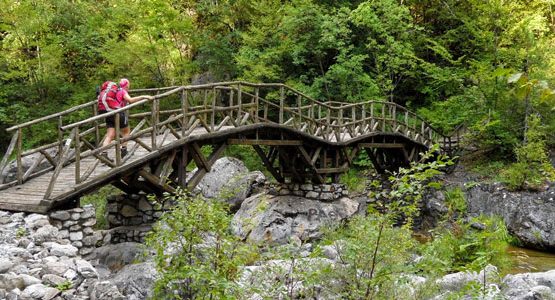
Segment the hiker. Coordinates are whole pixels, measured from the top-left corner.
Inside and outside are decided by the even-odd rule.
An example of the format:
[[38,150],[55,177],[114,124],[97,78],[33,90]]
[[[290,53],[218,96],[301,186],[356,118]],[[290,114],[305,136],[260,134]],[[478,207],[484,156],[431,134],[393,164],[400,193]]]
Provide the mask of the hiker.
[[[112,110],[124,107],[129,103],[133,103],[141,100],[148,99],[152,100],[155,97],[148,95],[144,95],[133,97],[129,97],[128,91],[130,86],[130,82],[127,78],[122,78],[119,83],[119,87],[115,95],[115,99],[110,97],[109,102],[99,102],[99,114],[102,114]],[[115,138],[116,133],[115,128],[115,114],[110,116],[106,117],[106,123],[107,131],[102,146],[108,146]],[[128,122],[128,118],[126,112],[120,112],[120,131],[123,138],[129,136],[130,130]],[[126,156],[128,152],[127,147],[127,140],[121,146],[121,156],[122,158]],[[101,155],[107,158],[107,153],[105,150]],[[102,103],[110,107],[106,109]],[[110,105],[110,100],[111,102],[114,105]]]

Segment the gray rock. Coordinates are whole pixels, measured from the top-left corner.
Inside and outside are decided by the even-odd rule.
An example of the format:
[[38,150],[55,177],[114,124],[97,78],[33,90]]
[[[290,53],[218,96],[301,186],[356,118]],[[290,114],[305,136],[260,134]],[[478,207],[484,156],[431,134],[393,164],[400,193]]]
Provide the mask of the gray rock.
[[73,262],[66,260],[62,261],[47,261],[44,265],[44,266],[42,274],[52,274],[60,276],[64,276],[65,273],[72,268],[74,268]]
[[139,212],[138,211],[137,209],[133,207],[128,205],[124,205],[120,212],[124,217],[132,217],[137,216]]
[[110,244],[95,249],[94,252],[95,256],[99,258],[99,264],[105,266],[111,270],[116,271],[120,270],[123,266],[127,265],[137,260],[141,254],[145,251],[145,246],[139,243],[129,242],[114,244]]
[[466,272],[461,272],[449,274],[435,281],[442,290],[455,291],[459,291],[469,283],[474,281],[478,282],[478,274],[475,272],[470,271]]
[[60,284],[66,282],[66,279],[60,276],[52,274],[46,274],[42,276],[42,281],[43,283],[51,286],[55,286]]
[[34,233],[30,237],[33,242],[37,245],[41,245],[42,243],[52,241],[56,241],[58,237],[59,232],[57,228],[49,224],[41,227]]
[[529,273],[510,275],[505,276],[502,282],[502,294],[508,299],[555,299],[555,269],[547,272]]
[[25,285],[23,278],[15,276],[16,275],[10,274],[0,274],[0,289],[4,289],[5,290],[10,291],[14,289],[22,289],[26,286]]
[[22,280],[25,287],[41,283],[41,280],[32,276],[25,274],[20,274],[16,276],[16,278],[20,278]]
[[96,215],[96,211],[95,208],[92,204],[88,204],[83,207],[83,211],[80,218],[85,219],[97,216]]
[[302,241],[320,237],[320,227],[331,222],[338,222],[349,218],[357,212],[359,203],[348,198],[344,198],[331,202],[325,202],[292,196],[274,196],[263,194],[258,194],[245,200],[238,212],[234,215],[231,226],[234,233],[240,237],[255,242],[267,242],[285,243],[289,241],[292,236],[298,236]]
[[154,283],[157,279],[158,275],[153,262],[146,262],[142,263],[128,265],[123,268],[109,281],[116,286],[121,293],[129,299],[146,299],[152,297],[152,292]]
[[69,235],[69,239],[72,241],[78,241],[82,240],[83,236],[83,233],[79,231],[77,232],[70,232]]
[[70,216],[70,214],[66,211],[60,210],[62,211],[55,211],[50,214],[50,217],[57,220],[64,221],[69,220]]
[[468,189],[466,195],[469,215],[477,215],[481,214],[502,216],[509,231],[515,236],[526,246],[539,249],[550,250],[555,250],[555,212],[555,183],[552,183],[547,190],[540,192],[513,192],[507,191],[504,187],[499,184],[490,184],[492,185],[481,184]]
[[235,208],[239,207],[242,201],[252,194],[253,186],[262,185],[265,181],[265,176],[259,171],[253,172],[249,172],[244,163],[237,159],[229,157],[224,157],[217,160],[211,168],[211,171],[207,173],[199,183],[195,189],[201,193],[204,197],[221,199],[225,201]]
[[127,298],[120,293],[117,287],[109,281],[103,281],[101,282],[97,282],[93,287],[89,294],[91,299],[92,300],[102,300],[106,299],[123,300]]
[[26,227],[32,230],[36,230],[36,229],[46,225],[50,225],[48,218],[46,215],[38,214],[33,213],[24,218],[24,221],[26,225]]
[[47,287],[42,284],[38,283],[37,284],[31,285],[27,287],[23,290],[22,297],[24,298],[39,299],[43,298],[46,294]]
[[64,256],[69,257],[73,257],[77,255],[78,249],[75,247],[71,245],[63,245],[53,242],[47,242],[49,243],[44,243],[44,244],[48,249],[51,255],[57,256],[60,257]]
[[79,274],[85,278],[98,278],[98,274],[96,270],[88,261],[81,259],[78,258],[74,260],[74,261],[76,268],[76,269]]
[[[18,170],[16,159],[8,164],[2,173],[5,177],[5,182],[9,182],[17,179],[17,168]],[[35,153],[30,155],[22,157],[22,170],[24,174],[27,171],[41,155],[41,153]],[[45,159],[36,167],[35,172],[43,170],[51,166],[51,164]],[[59,148],[56,147],[45,150],[51,157],[56,157]]]
[[12,259],[4,258],[0,258],[0,273],[4,273],[14,266],[14,264],[12,261]]

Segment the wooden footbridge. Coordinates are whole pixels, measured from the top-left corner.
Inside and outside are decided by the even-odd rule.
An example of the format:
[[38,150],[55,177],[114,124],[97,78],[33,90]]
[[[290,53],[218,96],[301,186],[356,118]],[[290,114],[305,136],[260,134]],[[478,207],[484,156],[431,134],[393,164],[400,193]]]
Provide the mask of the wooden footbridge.
[[[108,114],[115,114],[117,127],[120,112],[126,112],[131,119],[132,133],[126,138],[119,137],[120,128],[116,127],[117,139],[109,145],[101,148],[106,115],[98,115],[95,100],[55,114],[8,128],[13,137],[5,154],[0,162],[0,209],[33,212],[44,212],[57,208],[74,206],[80,196],[93,191],[104,185],[111,184],[128,193],[146,192],[155,193],[172,192],[177,186],[193,189],[229,145],[251,145],[260,157],[264,165],[277,181],[312,182],[321,183],[338,180],[339,175],[347,171],[361,150],[366,153],[378,171],[397,168],[419,159],[419,154],[434,144],[440,144],[440,151],[449,154],[456,148],[458,138],[442,135],[414,113],[392,102],[372,101],[361,103],[319,102],[283,84],[257,84],[242,82],[225,82],[211,84],[136,90],[131,94],[148,93],[155,96],[153,100],[143,100]],[[51,133],[51,138],[38,145],[27,145],[28,138],[38,131]],[[121,158],[120,151],[123,142],[128,142],[129,155]],[[100,154],[104,151],[108,151],[110,160]],[[197,167],[194,173],[188,173],[194,163]]]

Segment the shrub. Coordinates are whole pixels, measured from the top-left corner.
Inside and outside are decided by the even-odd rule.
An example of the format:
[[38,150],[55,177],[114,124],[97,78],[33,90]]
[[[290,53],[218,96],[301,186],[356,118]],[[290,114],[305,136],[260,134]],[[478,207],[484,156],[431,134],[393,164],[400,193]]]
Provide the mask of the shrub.
[[555,180],[555,170],[549,161],[547,152],[545,135],[538,116],[530,116],[529,123],[529,127],[526,133],[526,142],[516,148],[515,153],[517,158],[517,162],[510,165],[507,169],[502,172],[502,180],[511,190],[523,190],[527,189],[534,190],[540,190],[547,180]]
[[174,195],[168,195],[166,200],[178,202],[176,206],[170,212],[163,215],[147,238],[146,244],[155,251],[155,261],[157,269],[161,277],[155,284],[154,292],[156,299],[172,299],[176,298],[191,299],[236,299],[240,289],[234,281],[238,274],[239,267],[255,257],[257,253],[230,233],[229,226],[231,220],[226,205],[218,201],[211,201],[198,197],[193,198],[186,195],[184,191],[180,190]]

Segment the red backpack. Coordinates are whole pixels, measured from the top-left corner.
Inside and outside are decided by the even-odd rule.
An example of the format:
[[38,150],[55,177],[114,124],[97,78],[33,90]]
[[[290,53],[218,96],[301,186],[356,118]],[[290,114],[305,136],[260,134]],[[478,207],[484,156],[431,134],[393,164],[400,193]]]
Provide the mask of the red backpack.
[[98,111],[111,111],[120,108],[117,100],[116,95],[119,89],[118,85],[114,82],[110,81],[107,81],[102,84],[97,100],[98,100]]

